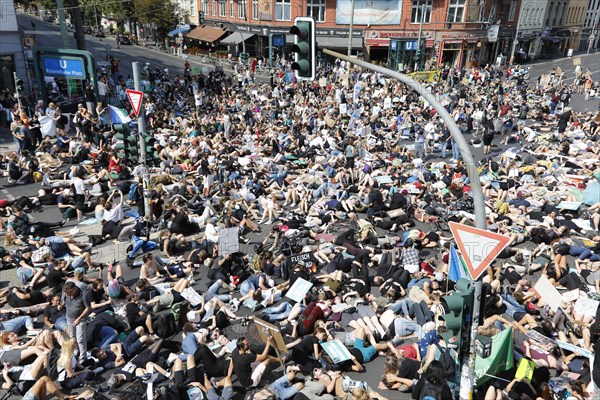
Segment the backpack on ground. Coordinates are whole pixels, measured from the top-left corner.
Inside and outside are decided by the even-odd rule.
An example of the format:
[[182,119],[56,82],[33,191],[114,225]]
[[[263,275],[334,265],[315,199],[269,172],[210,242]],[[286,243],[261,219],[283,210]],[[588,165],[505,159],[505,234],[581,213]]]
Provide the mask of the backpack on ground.
[[57,364],[60,357],[61,352],[59,347],[54,347],[50,352],[48,356],[48,365],[47,367],[48,377],[54,381],[57,381],[59,373]]
[[442,347],[438,344],[436,344],[440,352],[440,357],[438,361],[442,364],[443,370],[443,376],[447,378],[454,377],[456,370],[456,363],[454,358],[450,351],[447,347]]
[[155,333],[161,338],[165,339],[174,336],[177,332],[177,328],[173,314],[169,312],[166,314],[160,315],[154,325],[155,327]]
[[427,381],[425,381],[425,383],[421,391],[419,398],[419,400],[441,400],[442,398],[442,388],[439,387]]

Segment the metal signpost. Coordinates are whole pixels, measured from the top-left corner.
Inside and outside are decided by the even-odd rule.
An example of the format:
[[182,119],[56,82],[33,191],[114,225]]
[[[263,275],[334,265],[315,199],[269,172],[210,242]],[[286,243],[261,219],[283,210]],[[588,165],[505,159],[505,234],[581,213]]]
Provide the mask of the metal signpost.
[[[146,161],[146,145],[145,138],[146,134],[145,117],[145,109],[139,103],[138,128],[138,142],[143,165],[142,174],[144,202],[144,210],[146,221],[152,221],[151,196],[150,176],[147,168]],[[134,81],[134,86],[136,91],[141,91],[141,79],[139,62],[132,62]]]

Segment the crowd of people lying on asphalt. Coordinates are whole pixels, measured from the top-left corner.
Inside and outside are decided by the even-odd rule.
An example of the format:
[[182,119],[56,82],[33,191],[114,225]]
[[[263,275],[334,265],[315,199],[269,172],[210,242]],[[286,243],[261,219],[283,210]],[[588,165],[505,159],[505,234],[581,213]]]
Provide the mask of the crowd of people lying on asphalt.
[[[573,96],[595,97],[597,86],[589,72],[578,71],[575,81],[554,70],[534,82],[512,77],[510,68],[443,69],[440,81],[423,84],[448,110],[474,147],[483,147],[484,156],[476,166],[465,166],[449,131],[430,104],[398,82],[336,60],[312,82],[297,82],[287,69],[273,75],[266,85],[241,71],[231,77],[219,70],[206,75],[169,76],[168,71],[149,71],[144,84],[147,128],[154,133],[159,161],[150,171],[151,218],[144,218],[143,171],[119,155],[104,98],[93,111],[80,106],[76,118],[67,121],[55,104],[36,103],[31,115],[2,99],[19,150],[1,156],[9,184],[40,182],[39,195],[0,200],[4,237],[3,274],[15,273],[21,285],[1,290],[0,350],[3,389],[15,388],[26,399],[93,397],[93,390],[67,396],[66,391],[89,386],[97,377],[110,370],[105,386],[112,391],[137,377],[150,378],[168,399],[230,399],[242,391],[256,399],[392,399],[407,391],[415,399],[456,399],[464,350],[448,334],[443,297],[456,288],[449,270],[453,239],[446,227],[449,221],[475,226],[468,167],[476,167],[485,195],[488,230],[510,236],[510,243],[482,277],[486,295],[479,335],[491,337],[512,328],[515,362],[492,373],[504,379],[477,379],[478,399],[591,398],[600,383],[600,360],[584,356],[599,351],[597,303],[600,288],[600,162],[600,113],[573,111],[568,105]],[[119,262],[103,264],[94,259],[95,248],[114,241],[131,244]],[[347,376],[351,372],[362,372],[377,356],[385,360],[378,388]],[[219,254],[219,231],[236,227],[243,251]],[[254,316],[279,328],[284,341],[285,352],[272,334],[261,338],[247,316]],[[566,296],[556,308],[533,286],[540,279]],[[322,346],[336,338],[348,348],[350,359],[334,361]],[[301,278],[313,284],[301,301],[291,300],[285,293]],[[42,137],[38,119],[49,115],[56,120],[56,135]],[[129,79],[100,72],[110,90],[126,87]],[[39,222],[40,211],[58,206],[63,221]],[[83,240],[73,222],[98,225],[98,233]],[[516,376],[520,358],[533,361],[533,376]],[[311,253],[312,269],[290,256]],[[574,373],[560,386],[551,383],[565,372]],[[126,271],[139,268],[139,279],[125,280]],[[190,300],[191,287],[199,294],[197,302]],[[500,155],[493,148],[506,145]]]

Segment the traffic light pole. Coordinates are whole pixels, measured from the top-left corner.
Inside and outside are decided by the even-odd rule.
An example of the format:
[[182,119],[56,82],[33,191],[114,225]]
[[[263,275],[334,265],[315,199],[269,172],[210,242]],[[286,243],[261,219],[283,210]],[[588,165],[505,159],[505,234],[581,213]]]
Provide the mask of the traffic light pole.
[[13,72],[13,79],[15,87],[15,96],[17,100],[19,109],[19,113],[22,114],[24,111],[22,105],[21,98],[18,87],[18,83],[17,83],[19,79],[16,72]]
[[[138,117],[138,145],[143,165],[142,177],[143,183],[144,207],[144,212],[146,221],[152,220],[151,197],[150,176],[147,168],[145,136],[146,135],[145,116],[145,109],[142,104]],[[141,91],[141,78],[139,62],[133,62],[132,64],[135,90]]]
[[[477,228],[486,229],[486,218],[484,197],[475,161],[465,138],[452,117],[445,108],[436,99],[433,94],[427,91],[420,83],[405,75],[395,71],[379,66],[327,49],[322,49],[324,53],[381,74],[397,79],[414,90],[432,105],[447,126],[454,140],[457,145],[469,178],[474,201],[475,223]],[[467,400],[472,399],[472,392],[475,385],[475,346],[480,310],[480,299],[482,291],[482,283],[478,280],[475,285],[471,330],[469,354],[468,359],[463,362],[461,373],[460,398]]]

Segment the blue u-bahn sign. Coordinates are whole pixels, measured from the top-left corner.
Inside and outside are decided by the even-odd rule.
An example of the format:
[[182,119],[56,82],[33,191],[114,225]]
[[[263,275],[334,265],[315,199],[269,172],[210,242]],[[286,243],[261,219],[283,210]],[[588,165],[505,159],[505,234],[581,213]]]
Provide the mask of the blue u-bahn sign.
[[45,75],[48,76],[61,77],[75,79],[85,79],[85,71],[83,59],[72,59],[61,57],[43,57],[43,62]]

